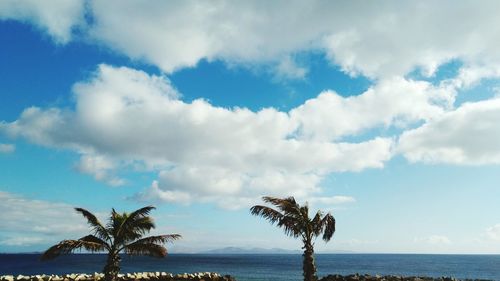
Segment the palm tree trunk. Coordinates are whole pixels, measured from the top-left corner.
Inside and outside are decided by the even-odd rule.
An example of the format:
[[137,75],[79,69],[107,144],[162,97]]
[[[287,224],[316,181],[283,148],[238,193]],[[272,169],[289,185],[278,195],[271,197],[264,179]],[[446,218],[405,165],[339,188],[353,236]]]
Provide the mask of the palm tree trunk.
[[118,253],[114,251],[110,251],[108,254],[107,262],[103,270],[105,276],[104,277],[105,281],[115,281],[117,280],[117,276],[120,270],[120,261],[121,259]]
[[304,245],[303,250],[304,248],[303,261],[303,269],[304,281],[317,281],[318,279],[316,275],[316,268],[314,258],[314,251],[312,243],[308,241],[304,241]]

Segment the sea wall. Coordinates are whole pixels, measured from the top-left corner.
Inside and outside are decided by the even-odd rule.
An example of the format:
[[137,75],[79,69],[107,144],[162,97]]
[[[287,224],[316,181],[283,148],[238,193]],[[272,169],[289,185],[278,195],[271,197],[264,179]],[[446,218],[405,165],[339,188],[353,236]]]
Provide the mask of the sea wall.
[[[354,274],[350,275],[329,275],[322,278],[318,281],[458,281],[462,279],[458,279],[450,277],[441,277],[437,278],[429,277],[414,277],[416,276],[409,277],[394,275],[380,276],[382,275],[367,275]],[[464,281],[487,281],[489,280],[473,279],[464,279]]]
[[[183,274],[172,274],[164,272],[142,272],[138,273],[133,273],[119,274],[117,278],[121,281],[235,281],[235,279],[228,275],[223,276],[217,273],[213,273],[207,272],[203,273]],[[95,281],[104,280],[104,274],[100,273],[96,273],[92,274],[76,274],[54,275],[34,275],[30,276],[18,275],[19,276],[8,275],[0,276],[0,281]]]

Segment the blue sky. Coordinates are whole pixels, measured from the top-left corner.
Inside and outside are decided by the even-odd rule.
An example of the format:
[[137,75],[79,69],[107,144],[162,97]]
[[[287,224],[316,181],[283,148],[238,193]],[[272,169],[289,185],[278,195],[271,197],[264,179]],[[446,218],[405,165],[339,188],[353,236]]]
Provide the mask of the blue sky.
[[360,6],[355,2],[274,2],[268,5],[257,2],[155,2],[145,7],[128,0],[110,10],[111,1],[71,1],[42,5],[26,1],[5,1],[0,4],[0,196],[0,252],[41,251],[60,240],[79,237],[88,231],[85,221],[71,210],[76,206],[87,208],[104,218],[112,207],[127,212],[151,203],[156,206],[157,233],[181,233],[184,239],[169,247],[175,252],[194,252],[227,246],[299,249],[301,242],[285,237],[280,230],[249,214],[249,207],[259,202],[262,195],[292,196],[316,209],[331,211],[337,220],[337,230],[331,243],[316,242],[317,252],[345,251],[387,253],[500,253],[500,188],[500,100],[498,96],[500,77],[500,57],[496,51],[500,37],[495,2],[476,3],[464,1],[450,9],[451,2],[383,2]]

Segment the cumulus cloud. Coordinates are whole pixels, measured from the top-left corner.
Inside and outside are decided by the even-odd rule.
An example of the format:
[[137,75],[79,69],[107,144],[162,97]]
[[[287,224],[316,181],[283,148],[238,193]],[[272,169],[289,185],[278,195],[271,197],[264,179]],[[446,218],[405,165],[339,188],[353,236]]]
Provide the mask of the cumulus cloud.
[[117,177],[112,174],[115,169],[116,171],[116,167],[115,162],[102,155],[82,155],[79,162],[76,166],[77,170],[83,173],[91,175],[98,181],[102,181],[112,186],[120,186],[125,184],[125,180]]
[[402,127],[420,121],[428,121],[440,115],[447,109],[451,108],[455,95],[455,88],[448,86],[434,86],[427,82],[408,80],[401,78],[393,78],[381,81],[360,95],[345,98],[332,91],[325,91],[316,98],[307,101],[302,105],[290,111],[291,118],[300,124],[299,132],[302,137],[324,140],[334,140],[344,136],[356,135],[367,129],[382,125],[387,127],[394,125]]
[[[299,78],[306,74],[304,66],[298,67],[288,58],[292,55],[304,51],[322,52],[334,64],[338,65],[346,72],[354,75],[361,74],[374,78],[400,76],[420,68],[425,75],[432,75],[439,66],[453,59],[462,60],[465,66],[497,66],[500,60],[496,47],[500,41],[498,18],[495,12],[498,8],[498,1],[482,1],[480,5],[473,1],[462,1],[458,3],[450,1],[421,1],[369,3],[354,1],[337,1],[333,2],[315,1],[275,1],[271,3],[222,1],[203,3],[196,1],[166,2],[158,1],[145,5],[132,1],[107,1],[89,1],[86,10],[82,1],[61,1],[49,4],[32,1],[3,1],[0,7],[0,18],[28,21],[46,30],[59,41],[69,41],[72,27],[79,26],[86,37],[136,59],[142,60],[158,66],[165,72],[171,72],[182,68],[195,66],[200,60],[221,60],[233,63],[251,64],[260,63],[275,65],[277,71]],[[85,13],[89,14],[93,21],[81,23]]]
[[460,87],[467,88],[477,85],[481,80],[486,79],[492,79],[500,77],[500,62],[499,64],[483,65],[473,65],[460,68],[458,75],[454,79],[450,79],[449,83],[455,84],[456,87]]
[[[20,137],[44,146],[69,149],[82,154],[77,169],[109,184],[118,185],[123,183],[113,172],[129,163],[142,163],[148,170],[158,172],[158,180],[135,198],[144,200],[155,198],[170,202],[222,202],[224,197],[244,205],[263,194],[280,195],[292,195],[305,199],[322,196],[321,180],[331,172],[358,171],[369,168],[381,168],[393,155],[393,138],[375,137],[361,142],[345,142],[341,138],[380,126],[404,126],[409,123],[431,120],[446,110],[452,91],[429,84],[400,78],[385,80],[356,97],[343,97],[329,90],[286,113],[269,107],[255,112],[243,108],[221,108],[200,99],[187,103],[181,100],[180,95],[165,76],[150,75],[130,68],[101,65],[91,79],[75,84],[74,91],[76,104],[74,108],[27,108],[15,122],[0,122],[0,130],[13,138]],[[398,98],[398,94],[407,96],[407,100]],[[390,100],[396,100],[397,106],[392,106]]]
[[85,4],[83,0],[73,0],[67,1],[63,0],[47,1],[28,0],[22,1],[10,0],[0,1],[0,20],[14,20],[30,22],[46,32],[53,37],[56,42],[61,43],[65,43],[72,39],[72,29],[78,25],[84,24],[84,6]]
[[[131,1],[121,1],[119,6],[112,2],[92,1],[92,10],[97,22],[90,32],[97,39],[135,58],[143,58],[168,72],[179,68],[194,66],[201,59],[218,59],[240,62],[279,62],[276,58],[304,50],[322,51],[336,64],[340,65],[346,72],[354,74],[359,73],[372,77],[386,77],[394,75],[403,75],[419,66],[426,74],[431,75],[439,65],[452,59],[460,59],[472,64],[479,62],[498,61],[499,57],[496,48],[500,39],[495,11],[499,5],[494,1],[483,2],[479,5],[473,1],[466,1],[459,4],[448,2],[406,2],[360,3],[355,1],[331,2],[314,1],[306,3],[298,1],[277,2],[264,4],[255,2],[220,2],[207,4],[189,1],[174,3],[157,2],[153,5],[139,5]],[[114,12],[108,12],[112,7]]]
[[0,221],[2,221],[2,226],[0,230],[0,245],[13,246],[25,246],[55,243],[70,236],[77,238],[84,235],[88,230],[85,220],[73,210],[71,206],[66,204],[26,198],[16,194],[0,191]]
[[466,103],[455,110],[446,113],[425,124],[418,128],[404,132],[400,137],[398,151],[403,154],[406,158],[413,162],[420,161],[430,163],[466,164],[470,165],[491,164],[496,164],[500,163],[500,125],[497,120],[500,120],[500,98],[493,98],[493,99],[470,103]]
[[[311,6],[307,3],[276,2],[272,3],[242,2],[238,3],[226,1],[206,3],[192,1],[178,2],[157,2],[151,5],[143,5],[130,1],[120,3],[93,1],[91,6],[96,22],[90,31],[93,38],[134,58],[144,59],[149,62],[157,65],[165,71],[170,72],[180,68],[194,66],[202,59],[212,60],[221,59],[226,61],[247,63],[272,61],[279,63],[277,57],[310,45],[310,42],[318,38],[317,28],[311,30],[310,25],[303,25],[300,21],[318,10],[310,11]],[[298,21],[289,24],[292,18]],[[111,8],[115,11],[109,14]],[[324,28],[317,24],[320,29]]]
[[15,145],[13,144],[4,144],[0,143],[0,153],[11,153],[15,151]]

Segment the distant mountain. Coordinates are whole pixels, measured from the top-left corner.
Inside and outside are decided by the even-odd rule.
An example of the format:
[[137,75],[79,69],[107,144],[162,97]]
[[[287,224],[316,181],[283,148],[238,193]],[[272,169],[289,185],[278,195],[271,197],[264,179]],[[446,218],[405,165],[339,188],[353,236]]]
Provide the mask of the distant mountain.
[[224,247],[226,248],[222,248],[210,250],[202,252],[202,253],[209,254],[298,254],[302,252],[298,250],[290,250],[278,248],[264,249],[266,248],[249,248],[229,247]]
[[[258,248],[256,247],[252,248],[230,247],[224,247],[226,248],[221,248],[210,250],[199,252],[197,253],[206,254],[302,254],[302,250],[291,250],[279,248],[272,248],[268,249],[264,248]],[[333,250],[335,251],[321,252],[323,251],[315,252],[318,254],[340,254],[357,253],[353,251],[341,250]]]

